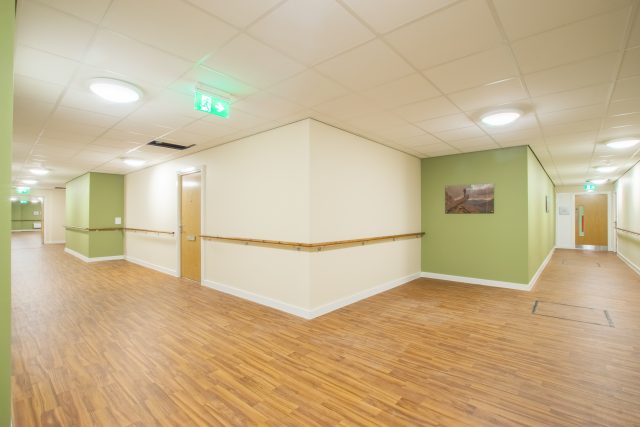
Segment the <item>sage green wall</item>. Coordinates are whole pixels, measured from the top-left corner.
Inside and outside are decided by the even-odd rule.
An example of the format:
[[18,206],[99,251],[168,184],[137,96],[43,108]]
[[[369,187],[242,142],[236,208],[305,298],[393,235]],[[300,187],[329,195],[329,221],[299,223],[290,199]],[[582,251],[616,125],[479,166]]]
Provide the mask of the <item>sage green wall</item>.
[[[527,149],[528,173],[528,279],[532,279],[538,269],[555,245],[555,196],[554,185],[532,151]],[[545,204],[545,198],[548,198],[548,213]]]
[[[88,228],[90,223],[89,209],[90,185],[90,178],[91,174],[87,173],[68,182],[66,186],[65,225],[75,227]],[[71,230],[67,229],[65,233],[66,247],[87,257],[90,257],[89,244],[89,232],[76,230]]]
[[11,286],[10,223],[11,209],[10,204],[11,182],[11,152],[13,113],[13,61],[15,1],[1,1],[0,6],[0,427],[9,427],[11,422]]
[[[119,217],[123,219],[124,213],[124,176],[112,174],[91,173],[90,186],[90,228],[106,228],[123,227],[115,224],[115,218]],[[118,256],[124,254],[123,243],[123,231],[100,231],[90,233],[90,240],[89,249],[90,257],[95,257]]]
[[[527,181],[528,147],[516,147],[504,149],[422,159],[422,230],[427,233],[422,243],[422,269],[426,272],[527,284],[529,280],[528,270],[527,219],[528,210]],[[495,185],[495,214],[445,214],[445,185],[479,184],[490,183]]]
[[[34,204],[30,202],[27,204],[22,204],[18,201],[13,201],[11,204],[12,207],[11,212],[11,220],[12,230],[34,230],[33,226],[34,222],[38,222],[42,223],[42,206],[40,203]],[[40,212],[40,215],[34,215],[34,212]]]
[[[96,173],[91,172],[79,177],[67,183],[66,198],[66,225],[84,228],[106,228],[123,227],[115,224],[115,218],[124,216],[124,175]],[[123,236],[122,231],[86,231],[66,230],[66,247],[90,258],[123,255]]]
[[[625,173],[615,184],[617,212],[617,227],[640,233],[640,162],[630,170]],[[629,262],[635,266],[636,270],[640,273],[640,236],[620,231],[617,231],[617,248],[618,254],[625,258]]]

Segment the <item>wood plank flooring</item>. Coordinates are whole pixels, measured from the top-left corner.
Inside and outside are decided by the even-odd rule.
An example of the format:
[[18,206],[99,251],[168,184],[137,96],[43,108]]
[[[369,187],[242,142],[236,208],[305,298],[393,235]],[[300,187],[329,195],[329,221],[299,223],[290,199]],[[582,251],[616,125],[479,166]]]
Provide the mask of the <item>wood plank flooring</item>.
[[[640,426],[640,278],[612,254],[558,250],[532,293],[422,279],[308,322],[300,319],[122,261],[87,265],[64,253],[60,245],[41,247],[19,241],[30,237],[18,235],[13,250],[13,426],[199,426],[222,425],[321,426],[344,425],[428,426],[435,425],[505,426],[518,425],[571,426]],[[608,310],[615,328],[531,314],[535,300]]]

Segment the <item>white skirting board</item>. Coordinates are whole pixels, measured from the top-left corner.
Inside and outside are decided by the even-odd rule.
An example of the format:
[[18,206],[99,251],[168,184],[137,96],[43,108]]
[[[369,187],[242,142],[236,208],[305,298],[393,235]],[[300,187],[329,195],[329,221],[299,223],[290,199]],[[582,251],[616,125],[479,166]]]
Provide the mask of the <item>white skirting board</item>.
[[230,286],[209,280],[204,280],[203,285],[210,288],[232,295],[263,305],[300,317],[307,319],[313,319],[346,306],[407,283],[420,277],[420,273],[415,273],[408,276],[391,281],[340,299],[335,301],[313,309],[308,309],[300,307]]
[[622,254],[619,252],[617,252],[617,256],[626,264],[633,270],[638,274],[640,275],[640,266],[639,266],[635,264],[630,260]]
[[166,274],[170,275],[174,277],[178,277],[177,271],[172,269],[161,266],[154,264],[148,262],[140,259],[128,256],[125,256],[124,259],[130,262],[150,269]]
[[92,257],[90,258],[76,251],[72,250],[68,248],[65,248],[64,251],[69,254],[76,257],[85,262],[89,263],[106,261],[121,260],[125,259],[123,255],[116,256],[100,257]]
[[487,286],[504,288],[525,291],[531,291],[535,285],[537,281],[549,262],[555,250],[555,246],[549,253],[536,272],[529,283],[520,283],[499,281],[477,278],[449,275],[437,273],[426,272],[422,272],[421,277],[449,281]]

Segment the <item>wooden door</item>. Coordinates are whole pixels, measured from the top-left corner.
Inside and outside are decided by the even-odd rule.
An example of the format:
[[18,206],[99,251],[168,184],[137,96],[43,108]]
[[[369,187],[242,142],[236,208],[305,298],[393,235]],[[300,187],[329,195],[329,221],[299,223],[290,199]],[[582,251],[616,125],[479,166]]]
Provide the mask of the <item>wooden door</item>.
[[576,246],[587,245],[608,247],[608,229],[607,194],[585,194],[575,196],[576,215],[575,236]]
[[201,230],[201,172],[181,176],[181,225],[180,229],[181,249],[181,276],[188,279],[200,282],[201,278],[201,240],[200,236]]

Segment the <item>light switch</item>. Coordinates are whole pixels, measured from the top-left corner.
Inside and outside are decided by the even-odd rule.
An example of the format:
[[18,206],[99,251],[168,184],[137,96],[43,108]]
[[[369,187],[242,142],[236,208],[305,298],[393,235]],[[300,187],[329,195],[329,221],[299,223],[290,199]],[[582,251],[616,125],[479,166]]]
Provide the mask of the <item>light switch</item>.
[[120,217],[115,217],[115,224],[117,225],[121,225],[122,223],[122,218]]

